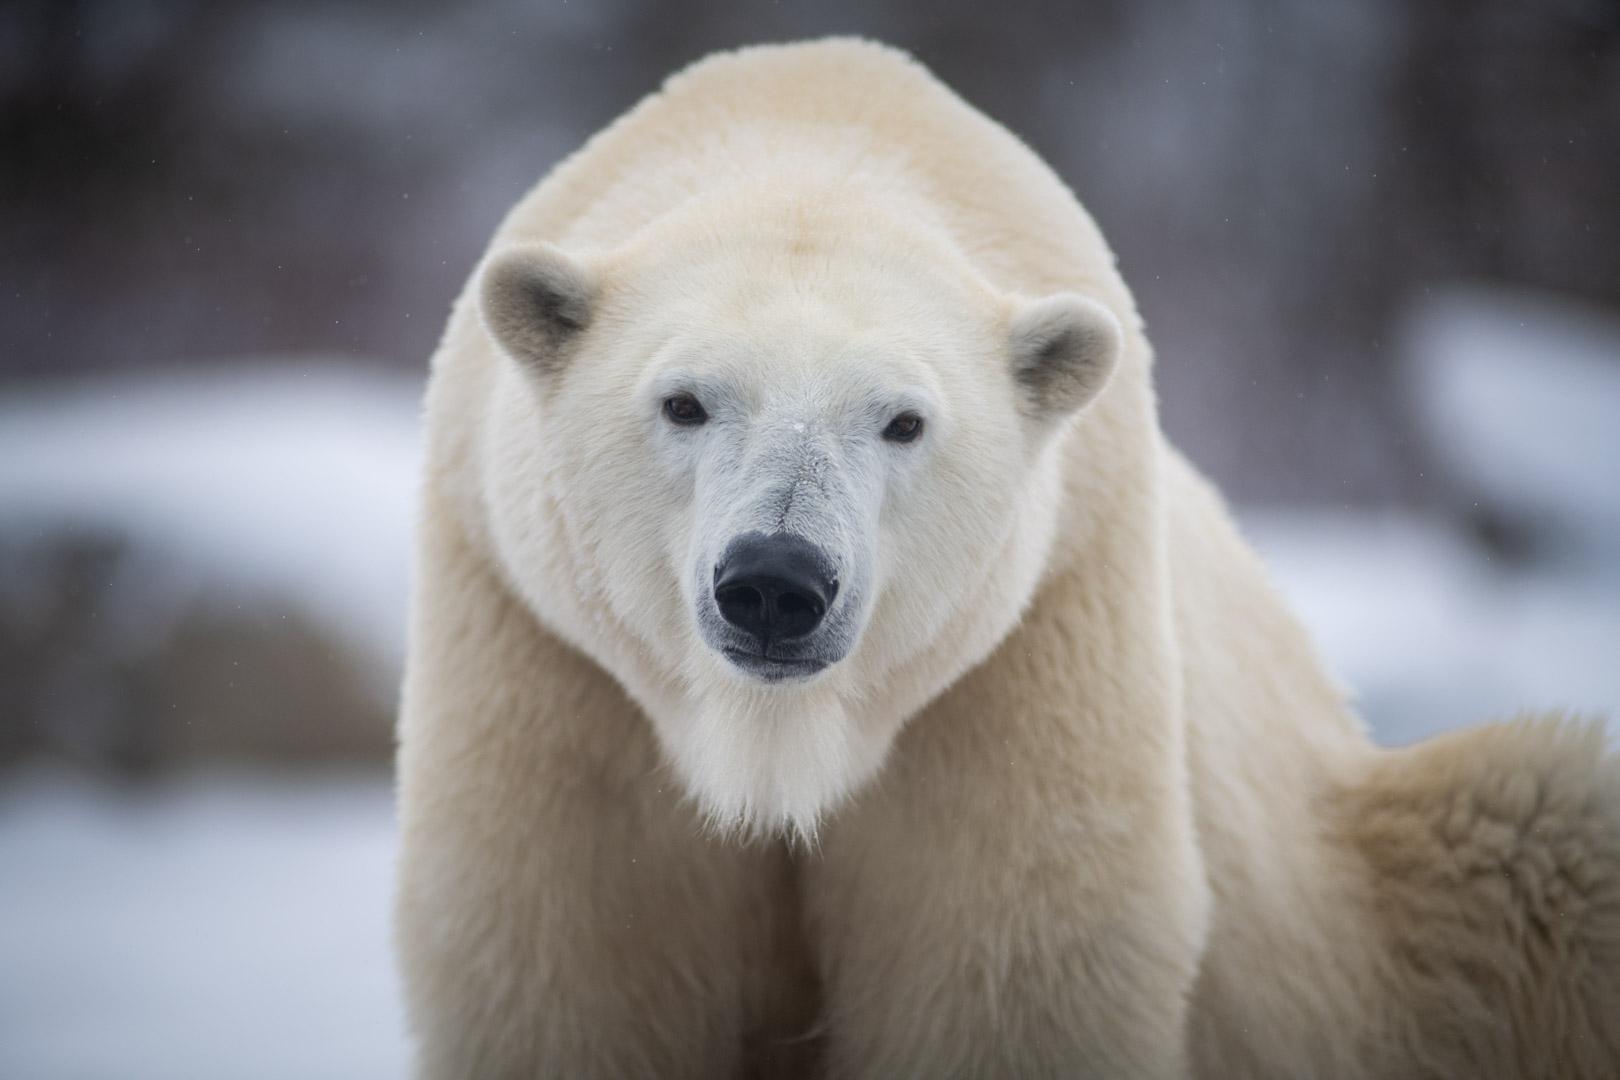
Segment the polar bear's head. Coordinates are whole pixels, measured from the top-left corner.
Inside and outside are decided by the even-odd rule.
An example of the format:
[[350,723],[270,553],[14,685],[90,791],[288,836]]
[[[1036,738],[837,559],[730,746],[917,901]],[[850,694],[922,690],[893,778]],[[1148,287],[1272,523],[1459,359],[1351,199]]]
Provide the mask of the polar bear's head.
[[587,253],[528,243],[498,249],[484,265],[479,292],[484,324],[504,355],[487,444],[486,495],[498,552],[513,582],[541,618],[610,669],[648,711],[672,762],[710,815],[722,823],[809,831],[818,815],[874,772],[905,717],[987,652],[1015,622],[1037,583],[1058,499],[1050,450],[1056,432],[1104,387],[1121,349],[1120,325],[1102,305],[1072,293],[1026,299],[1000,294],[925,230],[907,229],[882,216],[830,224],[802,208],[651,231],[623,250]]

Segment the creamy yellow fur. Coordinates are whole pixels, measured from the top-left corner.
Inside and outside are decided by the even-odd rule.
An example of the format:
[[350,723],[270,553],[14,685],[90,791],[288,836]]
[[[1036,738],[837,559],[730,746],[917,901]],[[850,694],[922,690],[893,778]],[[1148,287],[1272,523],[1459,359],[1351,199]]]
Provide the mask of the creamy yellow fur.
[[[1096,298],[1126,327],[1125,358],[1099,398],[1072,423],[1013,437],[1021,493],[981,492],[1008,522],[956,604],[923,610],[902,594],[878,601],[865,642],[807,702],[815,721],[849,726],[855,794],[833,789],[812,845],[714,835],[668,762],[684,736],[682,687],[707,675],[660,652],[678,620],[640,628],[593,591],[602,560],[629,558],[648,536],[599,537],[569,518],[569,476],[593,487],[634,484],[637,462],[572,461],[586,427],[612,418],[548,414],[463,294],[436,359],[428,400],[429,445],[399,759],[402,835],[397,938],[423,1077],[605,1076],[1596,1077],[1620,1075],[1620,772],[1593,726],[1531,718],[1398,751],[1374,749],[1210,489],[1159,434],[1141,323],[1102,237],[1068,191],[1029,151],[898,53],[862,42],[832,41],[720,55],[680,75],[559,168],[511,213],[491,248],[551,241],[615,280],[679,281],[687,253],[761,244],[785,258],[867,244],[902,277],[936,271],[953,311],[1070,291]],[[1007,395],[919,328],[916,349],[939,348],[942,386],[982,386],[988,416],[1011,416]],[[655,346],[626,295],[607,298],[604,333],[627,350]],[[563,371],[608,411],[633,390],[579,363]],[[696,223],[676,210],[730,184],[735,187]],[[851,310],[894,295],[877,284],[838,294]],[[930,621],[925,649],[905,636],[917,617]],[[994,458],[997,438],[958,422]],[[742,254],[736,274],[767,274]]]

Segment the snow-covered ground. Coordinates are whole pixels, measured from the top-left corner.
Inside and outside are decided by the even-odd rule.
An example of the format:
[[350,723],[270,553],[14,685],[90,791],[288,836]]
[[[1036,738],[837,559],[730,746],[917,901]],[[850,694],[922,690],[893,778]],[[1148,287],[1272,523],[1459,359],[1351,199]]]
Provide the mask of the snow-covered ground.
[[388,782],[382,775],[307,777],[216,771],[143,790],[114,790],[61,772],[28,770],[0,786],[0,1077],[17,1080],[172,1080],[176,1078],[356,1080],[405,1076],[407,1056],[388,941],[393,831]]
[[[0,777],[0,1078],[388,1077],[402,1074],[406,1055],[387,934],[393,834],[388,788],[384,777],[197,771],[152,787],[122,788],[28,767]],[[1521,299],[1461,292],[1440,297],[1412,321],[1412,396],[1462,497],[1551,539],[1513,560],[1495,555],[1455,524],[1455,505],[1420,514],[1249,508],[1239,517],[1337,675],[1356,692],[1380,739],[1392,743],[1538,706],[1620,715],[1620,386],[1620,333],[1611,322]],[[416,439],[417,384],[336,367],[151,379],[0,399],[0,527],[41,535],[70,524],[124,535],[143,558],[108,597],[114,646],[135,648],[157,618],[202,596],[239,608],[267,595],[297,606],[366,655],[379,694],[391,695],[401,651]],[[0,580],[0,603],[26,611],[28,581]]]

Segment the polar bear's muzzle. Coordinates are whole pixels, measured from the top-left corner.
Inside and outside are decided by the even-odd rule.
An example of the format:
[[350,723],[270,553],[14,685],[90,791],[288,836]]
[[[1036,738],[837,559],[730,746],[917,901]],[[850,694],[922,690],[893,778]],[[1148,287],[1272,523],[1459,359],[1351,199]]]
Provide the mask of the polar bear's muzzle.
[[696,534],[681,554],[699,638],[732,674],[749,683],[803,683],[849,656],[861,635],[868,598],[882,474],[848,450],[852,440],[801,394],[758,409],[760,417],[747,424],[715,425],[694,493]]
[[837,619],[828,620],[840,594],[835,562],[818,546],[796,533],[749,531],[732,539],[713,568],[712,611],[719,618],[703,619],[706,639],[735,666],[764,681],[773,682],[809,677],[843,657],[845,635],[837,632]]

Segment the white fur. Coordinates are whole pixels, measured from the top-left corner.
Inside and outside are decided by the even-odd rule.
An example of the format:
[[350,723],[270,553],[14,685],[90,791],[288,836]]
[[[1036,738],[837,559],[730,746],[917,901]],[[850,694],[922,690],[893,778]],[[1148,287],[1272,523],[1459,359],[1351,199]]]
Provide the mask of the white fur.
[[[1591,727],[1528,720],[1401,752],[1374,749],[1207,484],[1164,441],[1155,419],[1149,346],[1106,243],[1067,190],[1028,150],[896,52],[836,41],[725,54],[678,76],[554,172],[503,223],[434,360],[418,574],[400,737],[400,953],[423,1076],[1607,1076],[1620,1049],[1620,775]],[[810,677],[765,684],[716,651],[710,578],[727,542],[746,530],[777,528],[808,538],[836,564],[841,594],[827,615],[830,666]],[[671,426],[660,402],[688,390],[705,401],[709,424]],[[884,419],[905,408],[927,418],[917,444],[884,441]]]
[[[1048,442],[1053,415],[1031,419],[1012,379],[1020,337],[1056,336],[1049,323],[1077,322],[1084,301],[1036,307],[1033,327],[1008,324],[1023,302],[994,293],[960,256],[890,207],[867,207],[865,197],[820,173],[773,177],[769,187],[701,193],[612,252],[586,257],[600,294],[588,329],[555,377],[539,378],[522,363],[503,366],[484,466],[484,487],[497,555],[541,621],[602,663],[642,702],[672,762],[710,816],[728,827],[813,835],[819,817],[875,772],[909,708],[872,710],[873,689],[924,649],[939,650],[946,682],[1009,629],[1034,586],[1040,533],[1052,516],[1027,509],[1053,504],[1052,473],[1028,466]],[[723,659],[698,631],[708,573],[731,537],[773,526],[806,537],[837,558],[853,648],[848,658],[803,684],[763,686]],[[674,427],[659,414],[662,398],[685,388],[699,391],[712,419],[697,430]],[[911,407],[926,415],[926,434],[913,446],[886,445],[879,436],[891,416]],[[937,632],[970,596],[983,630],[963,649]],[[1112,318],[1099,309],[1098,384],[1105,380],[1119,345]],[[820,474],[795,493],[791,512],[779,522],[771,494],[807,467]],[[1013,566],[1014,590],[985,588],[1001,551],[1011,548],[1027,561]],[[1019,524],[1036,530],[1036,543],[1009,541]]]

